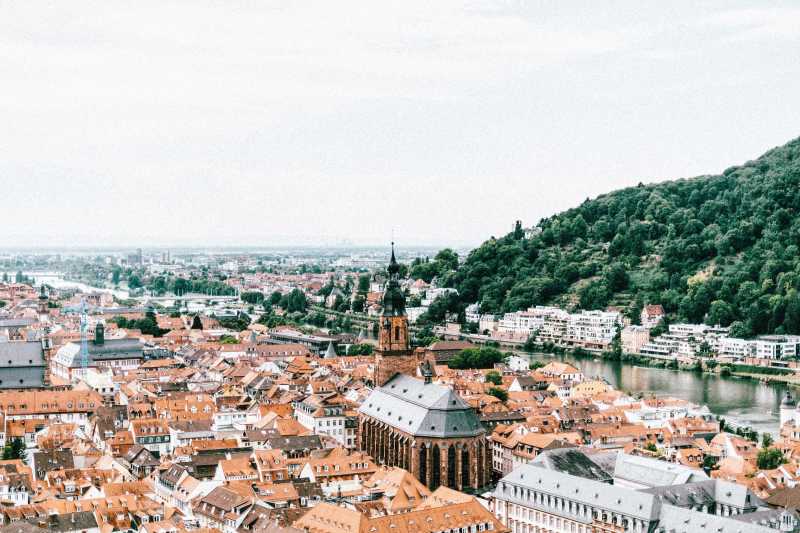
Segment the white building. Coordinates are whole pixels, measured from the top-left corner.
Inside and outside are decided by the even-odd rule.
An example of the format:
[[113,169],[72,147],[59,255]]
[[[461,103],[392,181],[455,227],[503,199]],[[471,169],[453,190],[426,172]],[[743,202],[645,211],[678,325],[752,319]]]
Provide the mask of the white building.
[[724,328],[699,324],[689,324],[683,323],[670,325],[667,333],[652,339],[640,348],[640,353],[648,355],[677,356],[688,358],[695,357],[703,343],[707,344],[711,353],[720,353],[721,346],[727,341],[728,328]]
[[511,370],[521,372],[525,372],[529,370],[530,366],[528,359],[515,355],[510,355],[506,363]]
[[418,307],[410,307],[406,308],[406,313],[408,318],[408,322],[413,324],[418,320],[421,315],[425,313],[429,308],[424,306],[420,306]]
[[466,322],[479,323],[481,318],[480,312],[480,307],[479,303],[474,303],[467,306],[465,310],[465,318]]
[[299,423],[317,435],[326,435],[333,438],[340,444],[351,449],[355,446],[355,427],[348,427],[343,400],[337,393],[311,394],[297,405],[294,412],[295,417]]
[[504,314],[503,318],[498,321],[498,331],[512,336],[526,338],[536,331],[541,328],[544,323],[544,317],[530,309],[526,311],[520,311]]
[[763,336],[752,340],[726,337],[719,340],[718,345],[718,352],[721,356],[730,357],[739,360],[747,358],[755,358],[769,360],[779,360],[795,358],[800,352],[800,336],[772,336]]
[[584,311],[570,315],[567,323],[566,340],[568,344],[594,348],[604,348],[611,344],[618,328],[621,323],[621,315],[617,312],[596,311]]
[[[694,532],[711,531],[725,533],[775,533],[775,530],[755,520],[737,520],[732,517],[758,510],[759,500],[745,487],[721,480],[684,478],[678,470],[670,472],[654,462],[643,465],[633,465],[631,472],[634,478],[648,478],[649,488],[637,490],[619,482],[620,478],[615,473],[614,484],[572,475],[560,471],[531,464],[521,466],[500,480],[493,494],[493,510],[496,517],[514,533],[639,533]],[[790,530],[797,524],[797,519],[786,520],[790,515],[777,509],[773,518],[782,525],[785,519]],[[552,452],[544,452],[534,462],[538,462]],[[676,466],[670,463],[662,463],[666,466]]]
[[425,298],[423,298],[421,304],[425,307],[430,306],[433,301],[440,297],[445,296],[451,293],[458,294],[457,290],[453,288],[442,287],[440,288],[428,288],[425,293]]

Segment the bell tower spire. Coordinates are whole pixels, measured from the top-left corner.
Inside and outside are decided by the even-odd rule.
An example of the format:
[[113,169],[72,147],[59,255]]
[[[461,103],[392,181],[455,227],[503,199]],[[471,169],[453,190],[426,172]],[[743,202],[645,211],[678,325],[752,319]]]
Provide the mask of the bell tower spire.
[[417,362],[410,347],[408,320],[405,309],[405,296],[399,282],[400,266],[396,259],[394,245],[392,241],[390,261],[387,269],[388,277],[383,297],[383,308],[379,321],[379,331],[378,346],[376,350],[375,384],[380,387],[395,374],[400,373],[415,375]]

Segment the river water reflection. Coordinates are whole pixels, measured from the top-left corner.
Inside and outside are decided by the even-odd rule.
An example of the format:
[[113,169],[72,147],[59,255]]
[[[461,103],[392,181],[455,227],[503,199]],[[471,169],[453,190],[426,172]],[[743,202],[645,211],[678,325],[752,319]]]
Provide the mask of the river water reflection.
[[787,387],[784,383],[767,384],[754,380],[733,377],[723,378],[713,374],[671,370],[637,366],[616,361],[610,361],[589,357],[577,357],[570,355],[532,354],[531,360],[549,361],[556,359],[569,362],[579,367],[587,377],[602,376],[617,389],[634,394],[641,393],[676,397],[701,405],[706,405],[714,413],[737,424],[751,426],[760,432],[767,431],[776,436],[778,430],[779,420],[778,416],[779,406]]

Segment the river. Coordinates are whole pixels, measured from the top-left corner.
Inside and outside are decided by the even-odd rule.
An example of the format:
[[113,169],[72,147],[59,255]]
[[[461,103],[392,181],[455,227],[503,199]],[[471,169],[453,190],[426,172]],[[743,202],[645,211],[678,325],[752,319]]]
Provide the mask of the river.
[[766,384],[756,380],[733,377],[721,377],[716,374],[671,370],[638,366],[617,361],[610,361],[597,358],[569,355],[531,354],[530,360],[552,361],[556,359],[568,362],[580,368],[586,377],[601,376],[617,389],[633,394],[640,393],[681,398],[696,404],[708,406],[710,411],[738,425],[749,426],[760,432],[769,432],[777,437],[779,426],[779,406],[787,388],[787,384],[779,383]]
[[[129,299],[129,293],[123,290],[94,287],[81,282],[75,281],[65,280],[62,274],[57,272],[26,271],[22,274],[29,277],[34,280],[34,287],[43,284],[60,289],[75,289],[85,293],[98,292],[109,293],[121,299]],[[17,272],[4,272],[13,280]],[[5,273],[0,272],[0,277]]]

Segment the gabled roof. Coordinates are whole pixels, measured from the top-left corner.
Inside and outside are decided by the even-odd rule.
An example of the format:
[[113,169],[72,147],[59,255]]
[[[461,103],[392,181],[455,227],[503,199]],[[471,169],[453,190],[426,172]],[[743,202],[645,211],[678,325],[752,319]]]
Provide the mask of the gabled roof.
[[524,491],[515,490],[514,486],[539,491],[562,498],[583,503],[593,508],[613,509],[617,512],[649,522],[657,517],[659,509],[657,500],[653,495],[555,471],[528,464],[521,466],[503,478],[498,484],[494,494],[497,499],[516,501],[528,506]]
[[31,366],[44,366],[43,352],[41,343],[37,341],[10,341],[8,342],[0,342],[0,368],[11,366],[22,366],[26,367]]
[[612,475],[599,464],[594,461],[588,456],[576,448],[563,448],[544,451],[535,458],[531,463],[546,469],[562,472],[572,475],[604,483],[612,484],[613,480]]
[[476,414],[452,389],[435,384],[429,383],[398,373],[383,386],[374,390],[359,408],[359,412],[388,424],[404,432],[417,436],[448,437],[458,437],[475,436],[485,432]]

